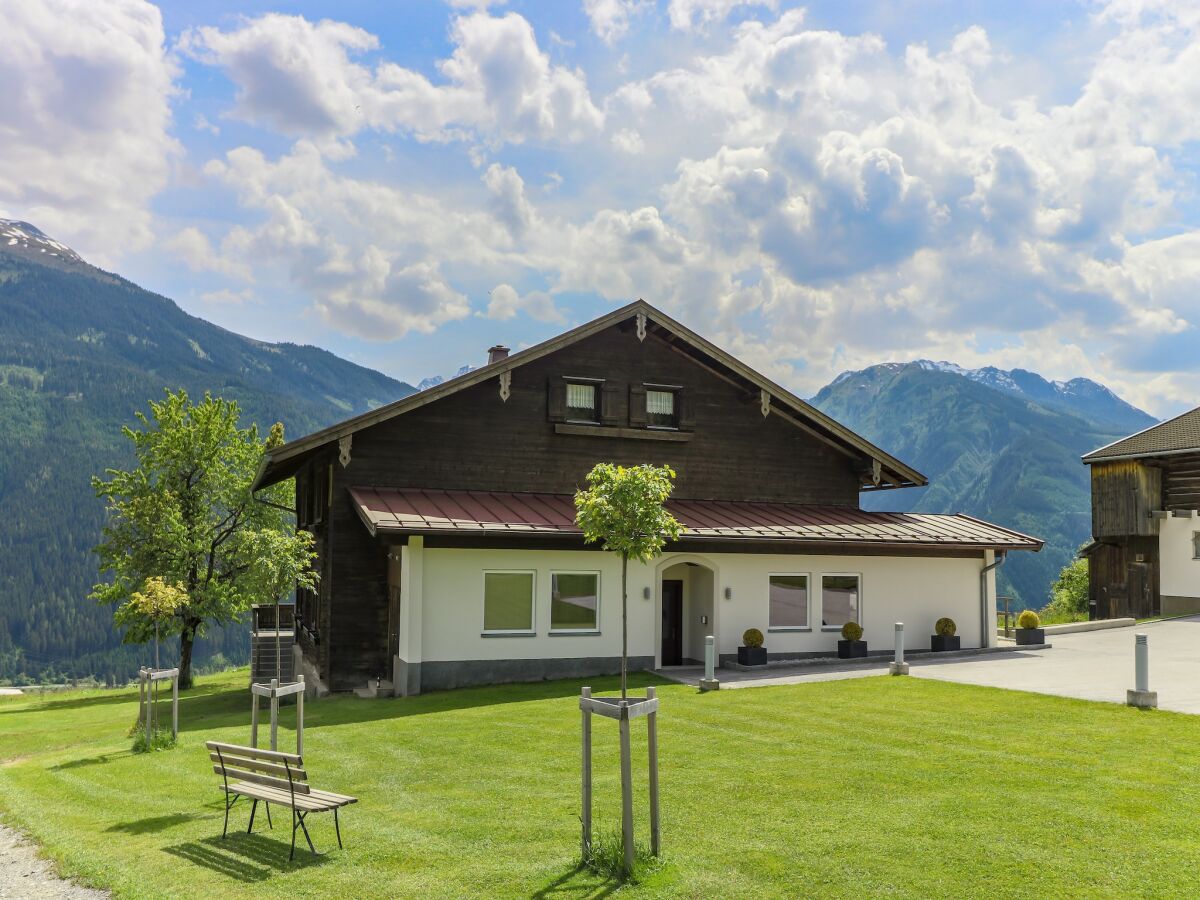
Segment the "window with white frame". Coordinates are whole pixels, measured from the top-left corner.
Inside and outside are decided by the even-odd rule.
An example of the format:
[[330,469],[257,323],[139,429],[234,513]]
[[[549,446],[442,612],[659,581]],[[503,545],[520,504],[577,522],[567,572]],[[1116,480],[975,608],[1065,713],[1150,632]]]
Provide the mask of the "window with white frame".
[[534,587],[535,573],[531,571],[490,571],[484,573],[483,632],[489,634],[532,634],[534,630]]
[[569,421],[594,423],[599,421],[597,402],[597,387],[596,383],[574,382],[567,382],[566,387],[566,416]]
[[839,629],[848,622],[853,621],[861,624],[861,577],[857,574],[823,574],[822,579],[822,627]]
[[600,577],[598,572],[554,572],[551,576],[551,623],[550,628],[552,632],[594,632],[598,630],[598,614]]
[[1200,560],[1200,530],[1193,533],[1192,541],[1193,543],[1193,558],[1199,560]]
[[770,574],[769,579],[769,604],[768,627],[773,630],[786,629],[807,629],[809,625],[809,576],[805,574]]
[[661,428],[677,428],[676,403],[675,392],[670,390],[656,389],[647,389],[646,396],[647,426]]

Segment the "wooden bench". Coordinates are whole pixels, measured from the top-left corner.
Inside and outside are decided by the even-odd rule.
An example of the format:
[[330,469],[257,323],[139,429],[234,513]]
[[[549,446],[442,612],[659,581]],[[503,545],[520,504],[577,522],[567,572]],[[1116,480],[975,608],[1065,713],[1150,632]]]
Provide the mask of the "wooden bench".
[[292,813],[291,860],[294,856],[297,829],[302,831],[312,852],[317,854],[305,823],[306,815],[316,812],[333,811],[339,850],[342,846],[338,816],[339,808],[357,802],[356,798],[315,789],[309,785],[301,756],[297,755],[211,741],[205,743],[213,763],[213,771],[222,777],[225,791],[225,819],[222,837],[227,835],[229,811],[241,796],[253,800],[247,833],[251,833],[258,802],[262,801],[266,805],[269,827],[274,828],[270,816],[270,804],[291,808]]

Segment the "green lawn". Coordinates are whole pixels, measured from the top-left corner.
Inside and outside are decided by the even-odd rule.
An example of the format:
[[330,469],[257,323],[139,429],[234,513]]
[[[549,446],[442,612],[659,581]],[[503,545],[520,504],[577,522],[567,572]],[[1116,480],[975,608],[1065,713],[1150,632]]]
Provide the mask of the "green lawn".
[[[1196,781],[1200,718],[906,678],[874,678],[701,694],[676,684],[660,687],[665,866],[628,893],[650,896],[1108,896],[1200,894],[1200,793]],[[574,869],[578,838],[579,681],[447,692],[404,700],[329,699],[308,704],[306,762],[316,785],[360,797],[342,819],[347,850],[337,851],[330,816],[313,817],[312,837],[327,855],[287,861],[287,826],[246,836],[247,806],[235,810],[236,835],[221,841],[221,795],[201,745],[208,738],[242,742],[248,734],[249,699],[244,672],[207,677],[181,701],[181,741],[175,750],[133,757],[126,734],[137,707],[130,691],[0,700],[0,813],[42,843],[61,868],[126,897],[602,896],[617,886]],[[596,718],[596,821],[614,826],[619,818],[615,723]],[[644,786],[644,727],[634,727],[641,755],[635,773]],[[645,793],[638,790],[637,819],[645,834]]]

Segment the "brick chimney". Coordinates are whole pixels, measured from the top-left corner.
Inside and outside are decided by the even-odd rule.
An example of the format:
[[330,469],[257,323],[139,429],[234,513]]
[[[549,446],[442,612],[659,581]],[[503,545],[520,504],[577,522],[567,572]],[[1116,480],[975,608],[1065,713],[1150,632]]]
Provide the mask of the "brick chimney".
[[488,364],[490,364],[501,361],[507,358],[510,352],[510,348],[502,345],[496,345],[489,348],[488,353]]

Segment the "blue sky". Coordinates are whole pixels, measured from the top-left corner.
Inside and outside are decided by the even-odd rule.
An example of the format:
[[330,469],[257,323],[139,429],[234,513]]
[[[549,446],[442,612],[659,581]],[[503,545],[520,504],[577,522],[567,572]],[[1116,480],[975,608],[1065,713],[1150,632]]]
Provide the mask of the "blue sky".
[[27,219],[95,261],[176,300],[190,312],[256,338],[313,343],[411,382],[481,362],[490,343],[530,344],[639,296],[655,304],[807,396],[844,369],[918,357],[1033,369],[1052,378],[1094,377],[1158,415],[1200,403],[1200,210],[1195,187],[1200,158],[1200,4],[1141,0],[1083,3],[794,3],[735,0],[565,0],[554,2],[149,3],[144,0],[1,2],[0,216]]

